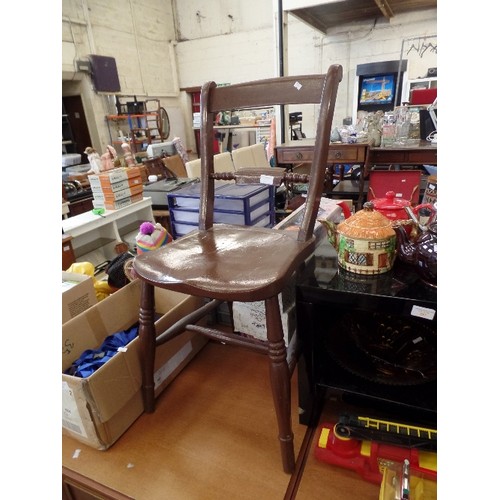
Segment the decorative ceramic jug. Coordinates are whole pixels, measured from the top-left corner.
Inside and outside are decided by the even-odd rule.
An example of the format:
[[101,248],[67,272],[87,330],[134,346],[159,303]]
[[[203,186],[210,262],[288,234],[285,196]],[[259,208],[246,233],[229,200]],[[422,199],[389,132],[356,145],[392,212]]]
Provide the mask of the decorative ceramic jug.
[[405,229],[401,226],[396,226],[397,246],[397,256],[402,261],[415,266],[422,281],[428,285],[433,287],[437,287],[437,221],[431,223],[426,226],[419,225],[420,233],[414,242],[411,240]]

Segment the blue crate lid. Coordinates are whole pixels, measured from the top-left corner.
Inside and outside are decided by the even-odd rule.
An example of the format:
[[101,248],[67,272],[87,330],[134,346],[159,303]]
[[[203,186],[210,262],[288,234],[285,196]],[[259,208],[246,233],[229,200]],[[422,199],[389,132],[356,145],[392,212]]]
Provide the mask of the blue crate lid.
[[[260,192],[269,188],[265,185],[237,184],[224,184],[215,187],[215,197],[232,198],[244,198]],[[200,196],[201,183],[195,183],[179,189],[169,194],[169,196],[178,197],[192,197],[196,198]]]

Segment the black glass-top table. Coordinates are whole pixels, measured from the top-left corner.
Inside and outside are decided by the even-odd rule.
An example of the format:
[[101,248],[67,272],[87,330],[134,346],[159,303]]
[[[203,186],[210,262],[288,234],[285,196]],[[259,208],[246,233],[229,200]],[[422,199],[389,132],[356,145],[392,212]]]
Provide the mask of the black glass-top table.
[[396,261],[392,271],[376,276],[363,276],[338,269],[336,251],[325,238],[318,247],[298,279],[296,291],[297,319],[297,333],[301,351],[298,367],[300,422],[306,425],[312,424],[322,399],[334,395],[340,401],[359,406],[362,412],[420,424],[436,425],[437,406],[437,290],[423,283],[419,278],[414,268]]

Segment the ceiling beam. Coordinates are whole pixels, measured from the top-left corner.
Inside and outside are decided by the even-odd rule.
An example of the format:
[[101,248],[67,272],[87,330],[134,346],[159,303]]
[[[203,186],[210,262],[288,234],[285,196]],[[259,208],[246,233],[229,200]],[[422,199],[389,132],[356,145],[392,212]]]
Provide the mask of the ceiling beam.
[[377,6],[385,18],[389,19],[393,17],[394,17],[394,13],[389,2],[389,0],[374,0]]

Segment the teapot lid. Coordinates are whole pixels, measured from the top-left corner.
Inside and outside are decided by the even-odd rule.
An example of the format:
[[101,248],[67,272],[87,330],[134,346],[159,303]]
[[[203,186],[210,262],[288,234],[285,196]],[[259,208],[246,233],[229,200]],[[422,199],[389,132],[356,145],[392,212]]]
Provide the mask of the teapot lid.
[[385,198],[375,198],[370,201],[373,203],[375,209],[379,210],[380,209],[393,210],[402,209],[407,206],[411,206],[410,201],[402,198],[397,198],[395,191],[388,191]]
[[379,212],[374,209],[374,204],[370,201],[363,204],[363,209],[357,212],[347,219],[337,225],[337,231],[346,236],[354,238],[371,239],[384,239],[395,235],[391,220]]

